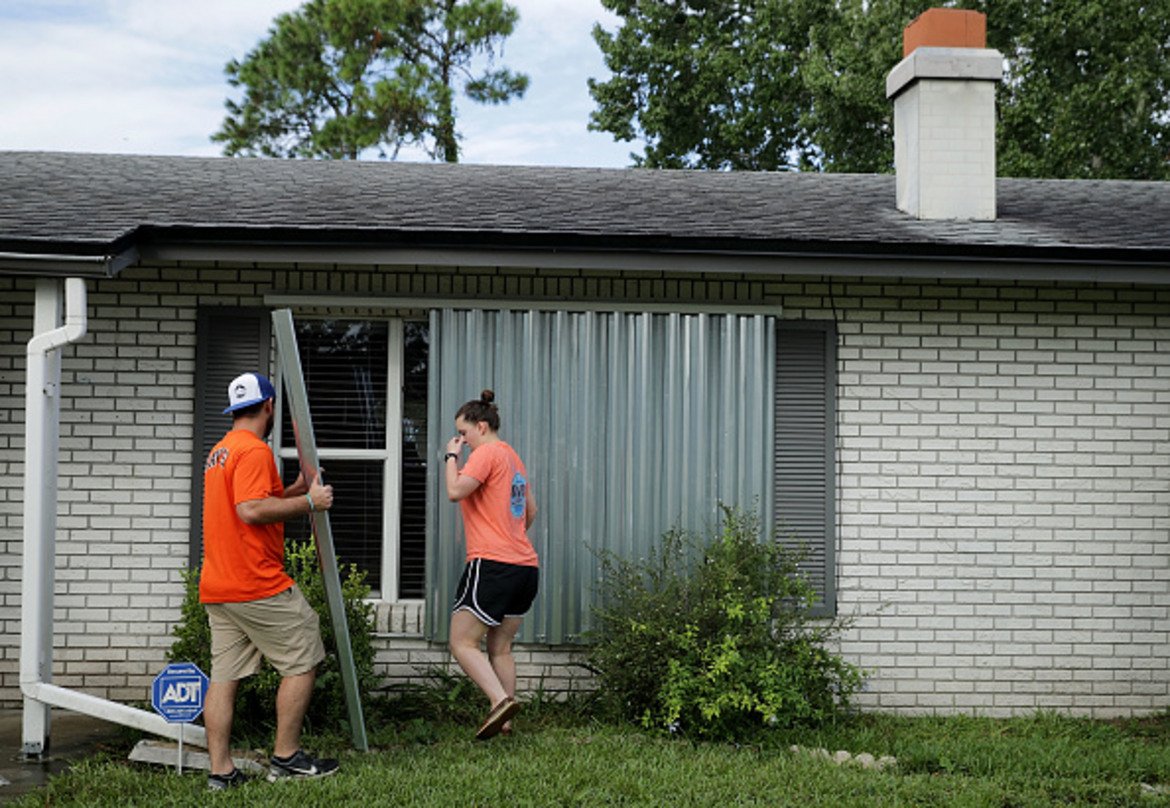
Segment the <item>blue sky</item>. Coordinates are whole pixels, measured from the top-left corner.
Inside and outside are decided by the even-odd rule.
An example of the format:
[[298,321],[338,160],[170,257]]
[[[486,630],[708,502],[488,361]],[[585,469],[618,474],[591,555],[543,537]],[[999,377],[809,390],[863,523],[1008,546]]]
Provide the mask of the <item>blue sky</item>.
[[[241,58],[265,36],[276,15],[299,8],[302,0],[0,0],[0,149],[11,149],[212,156],[221,152],[209,139],[224,118],[224,101],[232,92],[222,70],[228,59]],[[589,114],[594,107],[585,80],[609,76],[589,32],[596,21],[613,31],[618,21],[595,0],[510,0],[521,12],[521,24],[505,45],[503,65],[528,74],[532,83],[524,99],[498,107],[482,107],[464,99],[459,109],[464,162],[522,165],[627,166],[636,143],[617,143],[607,134],[586,131]],[[425,159],[424,155],[403,153],[399,159]]]

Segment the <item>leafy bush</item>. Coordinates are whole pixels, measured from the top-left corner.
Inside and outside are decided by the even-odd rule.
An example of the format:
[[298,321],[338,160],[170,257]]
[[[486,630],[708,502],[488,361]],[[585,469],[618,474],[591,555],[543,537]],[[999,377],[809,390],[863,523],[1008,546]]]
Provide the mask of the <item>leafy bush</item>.
[[599,607],[594,610],[595,624],[587,659],[597,674],[602,697],[623,716],[649,727],[687,732],[701,737],[733,737],[750,728],[817,724],[839,713],[863,681],[860,670],[826,648],[845,626],[840,620],[811,620],[807,613],[815,591],[797,571],[797,558],[774,541],[762,541],[758,517],[725,506],[718,534],[706,544],[679,529],[668,532],[646,561],[631,561],[604,553]]
[[[348,732],[348,714],[335,637],[314,542],[290,543],[285,556],[285,568],[318,614],[327,657],[318,670],[313,696],[305,721],[307,729],[316,732],[331,730]],[[362,695],[364,711],[375,687],[372,608],[364,601],[371,593],[364,574],[356,566],[339,564],[342,581],[342,592],[359,691]],[[199,601],[197,569],[185,572],[186,593],[181,612],[181,620],[174,630],[176,639],[167,655],[168,660],[193,662],[210,675],[210,631],[206,611]],[[257,674],[241,681],[237,695],[234,728],[237,733],[250,736],[269,732],[275,723],[275,699],[281,676],[265,660]]]

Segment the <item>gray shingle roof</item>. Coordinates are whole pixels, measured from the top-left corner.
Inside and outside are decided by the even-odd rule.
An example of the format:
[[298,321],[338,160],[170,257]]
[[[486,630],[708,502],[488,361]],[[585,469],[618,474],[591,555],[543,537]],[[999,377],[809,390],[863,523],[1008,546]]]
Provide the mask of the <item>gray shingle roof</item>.
[[1014,257],[1109,259],[1166,265],[1170,262],[1170,183],[999,179],[999,218],[993,222],[924,222],[896,210],[894,176],[775,173],[740,173],[368,162],[338,162],[21,152],[0,152],[0,250],[103,254],[137,241],[199,238],[271,243],[410,243],[449,246],[511,246],[693,250],[740,252],[955,255]]

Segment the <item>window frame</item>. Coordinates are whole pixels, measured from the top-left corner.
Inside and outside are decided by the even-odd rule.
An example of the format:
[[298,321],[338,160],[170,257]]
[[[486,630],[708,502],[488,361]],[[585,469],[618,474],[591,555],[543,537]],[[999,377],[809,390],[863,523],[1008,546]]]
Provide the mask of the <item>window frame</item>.
[[[419,598],[399,598],[399,583],[401,532],[400,514],[402,474],[403,361],[405,319],[399,317],[341,313],[333,314],[297,314],[294,310],[294,321],[317,321],[378,322],[387,324],[386,430],[384,449],[317,448],[318,459],[328,478],[328,464],[330,460],[378,460],[382,461],[383,485],[380,588],[371,592],[371,599],[389,602],[421,602]],[[281,428],[273,429],[273,450],[279,470],[283,473],[283,461],[297,458],[295,445],[285,446]],[[281,396],[277,396],[275,417],[278,425],[283,423],[283,404]],[[283,389],[282,371],[277,368],[276,389]]]

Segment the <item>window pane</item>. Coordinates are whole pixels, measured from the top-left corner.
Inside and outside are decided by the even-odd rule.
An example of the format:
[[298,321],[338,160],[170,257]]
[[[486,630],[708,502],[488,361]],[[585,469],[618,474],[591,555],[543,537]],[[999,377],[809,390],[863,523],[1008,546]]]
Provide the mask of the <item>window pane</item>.
[[[342,448],[385,449],[387,390],[388,324],[384,322],[360,322],[337,320],[297,320],[296,330],[304,377],[318,447],[331,449]],[[284,407],[282,445],[295,446],[289,409]]]
[[[334,504],[329,513],[334,545],[339,564],[353,563],[367,573],[367,582],[373,590],[380,590],[381,554],[383,531],[383,463],[378,461],[333,460],[321,460],[325,482],[334,487]],[[286,540],[305,540],[311,533],[311,521],[307,516],[287,522],[285,526]],[[285,486],[294,481],[299,473],[299,461],[294,458],[284,460],[284,474]]]
[[427,445],[427,388],[429,345],[428,323],[423,322],[406,322],[404,326],[403,407],[402,433],[403,437],[400,529],[399,598],[423,598],[425,593],[426,482],[431,453]]

